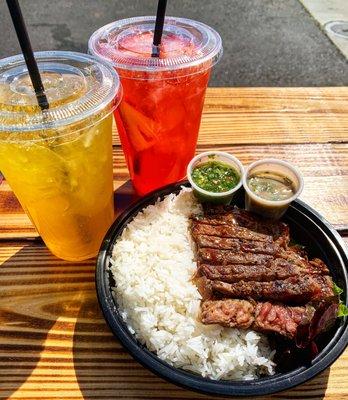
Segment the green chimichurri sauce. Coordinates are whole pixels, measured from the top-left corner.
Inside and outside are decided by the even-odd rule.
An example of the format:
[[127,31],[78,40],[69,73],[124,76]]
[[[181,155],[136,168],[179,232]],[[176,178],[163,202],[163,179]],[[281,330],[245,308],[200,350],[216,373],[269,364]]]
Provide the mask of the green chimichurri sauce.
[[210,192],[217,193],[225,192],[230,190],[236,186],[240,180],[240,176],[236,170],[232,167],[226,163],[218,161],[209,161],[195,167],[192,172],[192,180],[201,188],[205,190]]
[[258,172],[248,178],[248,185],[251,190],[257,195],[265,200],[278,201],[284,200],[289,198],[294,195],[295,191],[293,186],[293,182],[285,176],[275,173],[267,171],[262,172]]

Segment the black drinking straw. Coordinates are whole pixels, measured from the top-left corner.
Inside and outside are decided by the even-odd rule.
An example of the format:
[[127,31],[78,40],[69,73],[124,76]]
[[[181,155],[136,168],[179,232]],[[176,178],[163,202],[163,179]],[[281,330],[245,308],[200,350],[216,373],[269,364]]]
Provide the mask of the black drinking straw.
[[153,43],[151,56],[154,57],[159,57],[160,53],[160,47],[163,30],[165,15],[166,10],[167,0],[159,0],[158,3],[156,19],[155,26]]
[[44,110],[49,108],[49,104],[46,96],[44,91],[44,87],[41,78],[37,64],[32,48],[26,27],[19,4],[17,0],[6,0],[16,32],[19,43],[27,66],[31,81],[35,91],[38,103],[41,109]]

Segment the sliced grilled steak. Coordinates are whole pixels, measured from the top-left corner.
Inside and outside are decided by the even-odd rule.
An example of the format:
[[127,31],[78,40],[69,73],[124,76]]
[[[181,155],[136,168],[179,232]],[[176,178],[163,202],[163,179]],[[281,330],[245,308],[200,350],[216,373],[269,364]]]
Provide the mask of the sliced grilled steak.
[[297,265],[290,263],[284,259],[278,258],[280,259],[272,259],[264,264],[248,265],[231,264],[227,265],[211,265],[204,263],[199,263],[198,265],[201,272],[210,280],[218,280],[231,283],[242,281],[266,281],[283,280],[295,276],[301,276],[304,274],[322,274],[323,271],[312,267],[310,263],[307,263],[307,267],[303,268]]
[[289,244],[290,238],[289,228],[285,223],[278,221],[272,221],[265,219],[247,211],[232,206],[210,205],[204,205],[204,218],[200,217],[199,219],[201,223],[212,225],[225,225],[234,224],[248,229],[257,233],[269,235],[281,246],[285,247]]
[[223,250],[208,248],[200,248],[198,251],[198,259],[205,262],[209,264],[219,264],[217,265],[226,264],[264,264],[273,258],[271,255],[262,254],[246,253],[235,253],[231,251],[227,250]]
[[294,307],[277,304],[272,304],[268,302],[263,303],[257,303],[255,311],[255,321],[253,327],[254,329],[265,333],[274,332],[292,339],[296,337],[297,331],[299,326],[309,323],[313,317],[315,312],[314,308],[308,305],[301,307]]
[[254,307],[248,300],[228,299],[227,300],[207,301],[203,302],[202,305],[201,319],[204,324],[220,324],[224,326],[245,329],[250,328],[254,321]]
[[253,231],[272,236],[274,241],[285,248],[289,244],[290,240],[290,234],[289,230],[288,225],[282,222],[278,221],[272,221],[264,219],[249,212],[235,207],[232,213],[234,219],[238,225],[249,229]]
[[216,280],[229,283],[233,283],[243,281],[271,281],[275,279],[285,279],[289,277],[289,275],[285,275],[282,268],[275,268],[270,271],[270,268],[263,264],[259,265],[251,264],[253,265],[247,265],[233,264],[222,266],[224,265],[218,265],[200,264],[199,266],[201,273],[211,280]]
[[311,301],[318,301],[333,296],[333,285],[332,280],[329,276],[311,275],[301,275],[282,280],[276,280],[269,282],[248,282],[242,281],[235,283],[228,283],[220,281],[213,281],[211,285],[213,290],[221,293],[230,297],[239,298],[251,298],[257,300],[269,300],[278,301],[286,303],[305,304]]
[[283,259],[288,261],[289,262],[299,266],[305,269],[308,268],[308,259],[302,256],[295,251],[291,248],[289,248],[285,250],[284,249],[278,252],[277,257],[283,258]]
[[328,268],[325,263],[321,260],[317,258],[310,260],[309,263],[313,269],[313,271],[317,271],[317,273],[319,273],[323,275],[327,275],[330,273]]
[[246,211],[228,206],[214,206],[204,205],[204,217],[192,217],[191,231],[198,248],[197,256],[198,272],[194,279],[203,298],[201,313],[202,322],[206,324],[218,324],[229,327],[254,330],[266,333],[275,333],[294,340],[298,346],[307,347],[316,335],[331,326],[336,317],[338,305],[333,290],[333,283],[326,264],[317,258],[309,261],[305,251],[299,246],[289,246],[290,237],[288,226],[284,223],[265,220]]
[[192,234],[195,239],[202,235],[216,236],[226,238],[234,238],[246,240],[252,240],[266,242],[272,242],[272,236],[258,233],[245,228],[233,225],[219,225],[217,226],[209,225],[196,221],[192,221],[192,226],[191,228]]
[[203,224],[212,225],[238,225],[232,213],[230,211],[229,213],[223,214],[219,214],[207,216],[192,216],[191,219],[196,222]]
[[231,299],[225,299],[225,300],[205,301],[202,305],[201,319],[204,324],[219,324],[228,327],[244,329],[249,328],[266,333],[274,332],[292,339],[296,337],[298,326],[304,324],[308,324],[311,320],[315,312],[314,308],[310,306],[298,307],[292,307],[279,304],[272,304],[268,302],[263,303],[261,302],[255,304],[245,300]]
[[211,285],[211,281],[204,276],[199,276],[197,275],[193,277],[193,281],[195,285],[196,285],[199,292],[202,297],[202,300],[210,300],[214,298],[214,296]]
[[244,240],[232,238],[223,238],[215,236],[199,235],[196,239],[196,243],[198,247],[206,247],[225,250],[230,250],[236,252],[248,252],[265,254],[274,255],[278,253],[280,248],[276,244],[272,243],[257,241]]

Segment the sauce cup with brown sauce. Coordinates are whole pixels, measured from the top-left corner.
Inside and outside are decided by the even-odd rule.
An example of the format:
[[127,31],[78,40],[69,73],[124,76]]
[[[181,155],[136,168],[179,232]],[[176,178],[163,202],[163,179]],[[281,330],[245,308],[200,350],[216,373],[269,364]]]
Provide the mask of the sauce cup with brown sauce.
[[202,202],[208,202],[218,204],[229,204],[235,193],[242,185],[242,179],[244,171],[242,163],[235,157],[227,152],[217,151],[208,151],[195,156],[190,162],[187,168],[187,177],[193,189],[193,191],[197,199]]
[[245,191],[245,206],[248,211],[251,211],[270,219],[278,219],[284,214],[291,202],[297,198],[301,193],[303,189],[303,178],[297,169],[287,162],[276,159],[271,158],[259,160],[253,163],[246,169],[243,178],[243,184]]

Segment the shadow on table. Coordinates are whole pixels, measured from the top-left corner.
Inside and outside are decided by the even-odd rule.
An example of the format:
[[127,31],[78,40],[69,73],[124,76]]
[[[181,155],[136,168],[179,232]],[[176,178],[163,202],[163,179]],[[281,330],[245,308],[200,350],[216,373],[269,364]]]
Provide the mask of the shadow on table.
[[[64,316],[71,318],[79,316],[79,321],[90,314],[94,315],[98,312],[92,308],[96,306],[96,300],[94,286],[94,260],[85,262],[77,263],[66,262],[57,258],[50,253],[40,238],[28,241],[24,246],[25,241],[11,242],[12,249],[14,254],[1,264],[0,270],[0,399],[8,398],[20,388],[30,378],[40,362],[45,362],[44,351],[47,347],[47,340],[52,336],[56,335],[59,341],[59,329],[73,330],[75,324],[64,321]],[[138,198],[135,194],[129,180],[115,192],[116,209],[118,214]],[[57,351],[57,357],[48,359],[46,363],[50,362],[50,374],[51,378],[55,375],[55,371],[52,367],[60,369],[60,363],[65,361],[58,356],[59,349],[51,347],[49,349],[50,355]],[[93,286],[92,290],[82,290],[80,284]],[[53,327],[58,334],[49,333]],[[75,277],[69,278],[69,273],[74,273]],[[100,320],[104,331],[106,325]],[[80,339],[76,333],[74,339]],[[10,242],[5,242],[8,247]]]
[[120,214],[132,204],[140,198],[140,196],[136,194],[133,188],[132,184],[130,180],[128,180],[117,189],[114,193],[114,200],[116,216]]
[[126,353],[110,331],[103,318],[94,293],[91,293],[89,297],[83,304],[76,322],[74,335],[73,356],[75,375],[84,400],[128,398],[133,399],[169,399],[174,397],[178,400],[188,397],[198,399],[207,397],[184,390],[164,381],[148,371],[135,361]]
[[[221,397],[206,396],[180,388],[163,380],[144,368],[125,352],[117,340],[112,334],[105,322],[99,307],[94,289],[85,294],[75,325],[73,344],[73,358],[75,374],[79,387],[84,399],[88,400],[116,398],[147,399],[208,399],[221,399]],[[324,399],[330,370],[328,369],[309,382],[297,388],[276,395],[268,396],[267,399],[303,399],[308,398],[319,400]],[[128,181],[115,191],[115,204],[118,215],[139,198],[134,192],[130,181]]]
[[[117,340],[110,331],[103,318],[94,293],[90,293],[87,300],[83,303],[75,326],[73,350],[74,368],[79,387],[84,399],[88,400],[105,398],[158,399],[218,399],[222,397],[207,396],[185,390],[165,381],[148,371],[130,357],[123,349]],[[303,399],[308,398],[317,400],[324,399],[330,370],[326,369],[323,373],[301,386],[282,393],[266,397],[259,397],[260,400],[268,398],[277,399]]]
[[[0,271],[0,398],[8,398],[21,387],[25,388],[25,381],[31,382],[31,390],[35,385],[40,385],[40,381],[35,380],[35,368],[42,374],[49,374],[48,381],[55,375],[67,360],[62,356],[60,346],[56,347],[54,343],[50,343],[50,339],[56,341],[65,337],[67,329],[73,331],[74,326],[73,322],[69,322],[69,317],[77,317],[80,307],[80,295],[78,289],[79,281],[84,280],[84,271],[86,264],[82,263],[68,263],[53,256],[45,246],[41,240],[33,240],[23,246],[23,242],[12,242],[10,247],[6,241],[6,247],[13,249],[14,254],[1,264]],[[71,278],[70,273],[79,269],[78,277]],[[45,349],[49,354],[49,358],[45,358]],[[91,282],[94,278],[93,274],[89,274]],[[91,270],[91,261],[88,268]],[[45,372],[39,369],[44,368]]]

